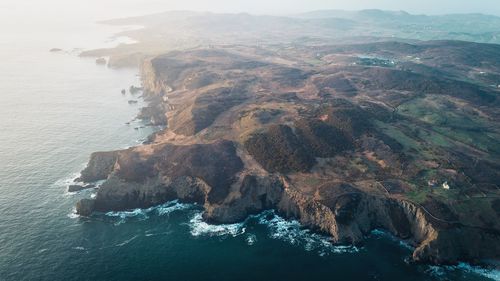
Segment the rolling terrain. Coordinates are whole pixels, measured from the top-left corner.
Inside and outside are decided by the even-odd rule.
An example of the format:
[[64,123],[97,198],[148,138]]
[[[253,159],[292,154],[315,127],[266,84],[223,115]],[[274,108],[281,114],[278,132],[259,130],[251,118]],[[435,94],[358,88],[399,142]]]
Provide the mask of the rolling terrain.
[[376,42],[334,45],[280,44],[258,45],[230,44],[205,46],[151,56],[142,62],[143,95],[150,105],[141,111],[140,117],[155,125],[167,125],[167,128],[152,135],[147,143],[124,150],[94,153],[79,180],[86,182],[105,180],[94,199],[84,199],[77,203],[77,213],[88,216],[93,213],[148,207],[176,199],[201,204],[205,210],[203,218],[213,223],[230,223],[244,220],[249,215],[273,208],[286,217],[297,218],[304,225],[331,236],[334,243],[362,243],[364,236],[374,229],[382,228],[415,246],[413,261],[451,265],[459,261],[479,262],[485,259],[498,259],[500,251],[500,152],[499,101],[500,45],[458,41],[384,41]]

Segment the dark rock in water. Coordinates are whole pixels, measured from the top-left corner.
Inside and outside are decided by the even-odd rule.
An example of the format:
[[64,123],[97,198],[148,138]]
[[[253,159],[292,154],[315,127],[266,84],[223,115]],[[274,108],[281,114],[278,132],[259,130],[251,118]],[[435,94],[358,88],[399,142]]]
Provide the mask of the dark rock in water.
[[97,65],[106,65],[107,62],[105,58],[97,58],[99,59],[95,59],[97,60],[95,61]]
[[84,187],[80,185],[69,185],[68,188],[68,192],[76,192],[84,189]]
[[56,52],[60,52],[63,50],[59,48],[53,48],[48,51],[50,52],[54,52],[52,53]]
[[129,89],[129,92],[132,94],[136,94],[141,91],[142,91],[142,88],[141,87],[137,87],[133,85],[131,85]]
[[136,104],[139,102],[136,100],[130,100],[129,99],[128,104]]
[[93,188],[96,186],[91,184],[90,184],[88,185],[69,185],[68,188],[68,192],[76,192],[87,189]]
[[122,89],[121,92],[123,95],[126,94],[126,90],[124,89]]
[[95,200],[91,199],[83,199],[79,201],[78,201],[76,205],[76,212],[78,215],[85,216],[90,216],[92,213],[94,209],[95,204]]

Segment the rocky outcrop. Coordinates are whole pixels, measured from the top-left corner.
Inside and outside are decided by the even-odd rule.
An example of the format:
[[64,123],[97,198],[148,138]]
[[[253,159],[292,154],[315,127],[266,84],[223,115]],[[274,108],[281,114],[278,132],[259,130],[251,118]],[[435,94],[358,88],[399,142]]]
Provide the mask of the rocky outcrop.
[[90,216],[95,210],[95,200],[91,199],[83,199],[79,201],[78,201],[76,205],[76,209],[78,214],[82,216]]
[[130,149],[114,152],[93,154],[87,167],[82,173],[81,179],[86,182],[107,179],[98,190],[95,200],[95,211],[122,210],[136,208],[148,207],[178,198],[190,202],[202,203],[206,200],[212,203],[219,203],[227,197],[236,174],[242,169],[243,165],[235,150],[234,143],[227,141],[219,141],[211,144],[199,144],[186,146],[166,145],[150,145],[147,150],[142,149]]
[[158,76],[157,71],[153,66],[151,59],[144,61],[140,68],[141,72],[141,76],[143,88],[146,94],[151,95],[164,95],[172,90],[169,85],[167,85],[165,81],[161,80]]
[[291,189],[285,189],[282,197],[277,206],[278,210],[288,217],[294,217],[299,219],[301,223],[314,229],[330,234],[336,243],[359,243],[363,241],[364,237],[374,229],[384,229],[396,236],[409,242],[416,247],[412,256],[415,262],[438,264],[454,264],[459,261],[465,261],[476,263],[483,259],[498,259],[500,248],[498,244],[500,233],[493,229],[484,229],[439,221],[431,217],[420,207],[408,201],[382,197],[377,197],[362,193],[352,193],[346,196],[339,196],[335,205],[327,206],[320,203]]
[[283,191],[283,185],[279,178],[275,176],[263,177],[252,175],[246,175],[238,186],[237,191],[223,201],[222,204],[212,204],[210,201],[205,203],[205,211],[203,218],[208,221],[216,223],[232,223],[242,221],[249,215],[258,213],[268,209],[274,209],[282,197]]
[[[321,200],[306,195],[290,185],[284,177],[274,174],[263,175],[241,174],[238,181],[236,176],[244,168],[231,142],[221,141],[213,144],[186,146],[174,146],[170,145],[150,148],[155,153],[146,155],[131,149],[117,153],[94,154],[88,167],[86,179],[94,179],[109,176],[99,189],[95,199],[84,199],[77,203],[77,213],[86,217],[97,211],[103,212],[141,208],[145,208],[176,199],[186,202],[195,203],[203,206],[205,210],[203,218],[211,223],[232,223],[244,220],[248,215],[258,213],[268,209],[275,209],[285,217],[298,219],[303,225],[320,232],[330,234],[334,243],[361,243],[366,235],[374,229],[384,229],[401,239],[405,239],[416,247],[413,256],[414,261],[430,263],[449,264],[464,260],[474,262],[486,258],[498,258],[500,233],[494,230],[470,227],[433,218],[423,208],[403,199],[397,199],[384,196],[368,194],[349,184],[334,184],[329,186],[321,196]],[[97,167],[108,168],[99,174],[90,174]]]
[[[80,179],[85,182],[104,180],[94,199],[79,201],[77,211],[80,215],[148,207],[176,199],[201,205],[205,211],[202,218],[213,223],[234,223],[267,209],[275,209],[285,217],[298,219],[304,226],[330,235],[334,243],[359,243],[374,229],[384,229],[415,246],[413,261],[432,263],[452,263],[490,258],[499,259],[500,248],[498,189],[498,143],[485,135],[487,131],[493,136],[497,135],[498,111],[492,98],[493,90],[479,85],[465,83],[477,69],[465,68],[446,77],[434,77],[445,70],[430,57],[409,69],[400,62],[413,63],[413,54],[390,51],[383,56],[398,58],[394,66],[381,59],[359,60],[374,47],[367,44],[361,53],[353,46],[342,47],[343,51],[334,49],[284,48],[277,52],[260,48],[229,46],[168,53],[145,61],[142,68],[143,95],[149,105],[139,112],[139,118],[156,125],[169,125],[150,137],[145,145],[120,151],[94,153]],[[434,192],[444,181],[457,191]]]
[[78,185],[74,184],[76,185],[69,185],[68,188],[68,192],[76,192],[81,191],[86,189],[95,188],[95,185],[91,184],[83,185]]
[[111,172],[113,171],[115,162],[117,158],[118,152],[96,152],[91,154],[89,163],[88,163],[86,168],[81,172],[81,176],[75,181],[93,182],[106,179]]

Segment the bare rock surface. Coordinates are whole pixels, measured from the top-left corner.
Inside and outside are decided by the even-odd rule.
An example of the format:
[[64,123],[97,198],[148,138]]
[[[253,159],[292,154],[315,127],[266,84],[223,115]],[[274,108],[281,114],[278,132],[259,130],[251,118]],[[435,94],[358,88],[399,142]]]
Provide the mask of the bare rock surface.
[[143,93],[149,104],[138,116],[168,127],[150,136],[147,144],[119,151],[93,153],[79,180],[86,182],[104,180],[94,199],[85,199],[77,203],[77,213],[87,216],[93,213],[149,207],[176,199],[201,205],[205,210],[203,218],[212,223],[231,223],[243,220],[249,215],[273,208],[287,218],[297,218],[303,225],[331,236],[335,243],[360,243],[373,229],[384,229],[415,246],[413,259],[418,262],[453,265],[459,261],[479,262],[484,259],[500,259],[499,187],[500,173],[500,126],[499,91],[477,78],[475,73],[498,71],[495,57],[500,57],[500,46],[450,41],[432,41],[411,43],[391,42],[315,47],[294,45],[253,47],[234,45],[193,49],[168,53],[145,60],[142,67]]

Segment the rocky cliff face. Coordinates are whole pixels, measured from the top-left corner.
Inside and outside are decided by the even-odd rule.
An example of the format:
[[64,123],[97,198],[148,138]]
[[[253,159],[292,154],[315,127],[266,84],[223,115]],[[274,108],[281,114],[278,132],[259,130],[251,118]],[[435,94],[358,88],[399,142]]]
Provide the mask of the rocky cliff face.
[[149,95],[163,95],[173,90],[166,84],[164,80],[163,80],[158,77],[157,70],[153,66],[151,59],[145,59],[140,68],[142,84],[145,91]]
[[[273,208],[287,218],[297,218],[305,226],[330,235],[335,243],[359,243],[374,229],[384,229],[415,246],[413,261],[442,264],[500,258],[500,222],[495,199],[500,196],[496,184],[500,171],[495,163],[499,159],[498,143],[488,137],[500,135],[495,128],[500,115],[496,106],[497,92],[482,85],[467,84],[462,92],[451,79],[470,80],[471,68],[443,75],[447,70],[429,58],[414,66],[415,54],[386,51],[371,46],[320,47],[322,54],[309,48],[269,50],[233,46],[219,49],[200,49],[163,55],[144,62],[142,69],[143,87],[149,104],[139,115],[155,124],[169,124],[167,128],[151,136],[149,144],[120,151],[94,153],[81,176],[83,182],[92,182],[105,179],[94,199],[83,199],[77,205],[77,213],[88,216],[95,212],[148,207],[176,199],[201,205],[205,208],[203,219],[213,223],[231,223],[243,220],[249,215]],[[370,57],[393,56],[401,65]],[[445,192],[438,187],[445,181],[454,187]],[[416,48],[424,55],[433,43]],[[489,107],[481,97],[493,98]],[[432,77],[439,72],[447,79]],[[450,128],[462,133],[450,135]],[[360,47],[364,53],[356,53]],[[487,134],[476,128],[487,130]]]
[[[146,157],[130,156],[139,152],[132,150],[122,151],[114,154],[116,162],[111,165],[108,157],[110,153],[95,153],[86,171],[98,171],[102,167],[114,167],[107,170],[107,179],[100,188],[95,199],[83,199],[77,205],[77,212],[82,215],[90,215],[95,211],[125,210],[135,208],[145,208],[176,199],[186,202],[201,204],[205,210],[203,218],[211,223],[232,223],[244,220],[248,215],[258,213],[268,209],[275,209],[285,217],[298,219],[302,224],[317,231],[331,235],[334,242],[344,244],[361,243],[366,235],[375,229],[385,229],[399,238],[407,240],[416,247],[412,258],[418,262],[451,264],[462,260],[476,262],[485,258],[498,258],[500,233],[496,231],[443,222],[433,218],[420,207],[406,200],[371,195],[352,187],[325,200],[315,200],[289,185],[286,179],[278,174],[256,175],[241,173],[244,168],[240,159],[236,154],[232,142],[219,142],[204,148],[198,146],[161,148],[166,154],[158,158],[159,150],[155,148],[155,154]],[[149,161],[148,170],[170,164],[175,169],[161,168],[155,173],[144,174],[143,169]],[[94,175],[88,173],[86,179],[100,179],[105,173],[100,172]],[[186,158],[201,160],[209,165],[197,166]],[[212,167],[224,173],[209,171]]]

